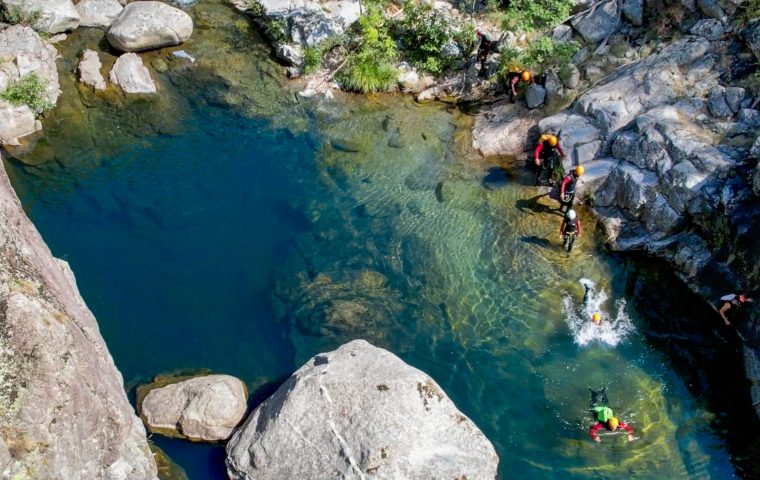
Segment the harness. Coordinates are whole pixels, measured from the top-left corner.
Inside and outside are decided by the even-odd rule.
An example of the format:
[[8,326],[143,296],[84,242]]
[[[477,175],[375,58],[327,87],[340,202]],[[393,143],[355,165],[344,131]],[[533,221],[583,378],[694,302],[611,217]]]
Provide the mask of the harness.
[[577,177],[571,173],[571,174],[568,175],[571,179],[567,186],[565,190],[565,194],[568,196],[573,196],[575,192],[576,186],[578,179],[578,177]]
[[569,235],[573,235],[577,233],[577,224],[578,220],[577,218],[571,221],[566,220],[565,223],[564,234]]

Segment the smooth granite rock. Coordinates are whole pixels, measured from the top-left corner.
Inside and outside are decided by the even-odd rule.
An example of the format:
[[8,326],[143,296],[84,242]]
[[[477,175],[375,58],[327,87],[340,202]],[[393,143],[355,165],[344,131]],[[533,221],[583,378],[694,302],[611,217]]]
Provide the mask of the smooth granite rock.
[[109,74],[109,78],[112,83],[120,86],[125,93],[156,93],[156,87],[147,68],[143,64],[141,59],[136,53],[125,53],[120,56],[114,64]]
[[381,479],[493,479],[496,475],[498,459],[492,445],[474,423],[460,412],[436,383],[424,373],[406,364],[390,352],[373,346],[363,340],[354,340],[333,351],[315,356],[291,376],[273,396],[260,405],[235,433],[227,445],[227,469],[231,480],[242,480],[343,478],[348,479],[372,478]]
[[12,83],[32,73],[36,74],[46,87],[45,95],[47,100],[55,104],[60,94],[60,88],[56,62],[57,54],[55,47],[44,42],[36,31],[30,27],[15,25],[0,31],[0,91],[4,90]]
[[118,0],[82,0],[75,6],[81,18],[80,22],[80,26],[93,27],[101,27],[108,28],[116,19],[120,15],[124,8]]
[[22,105],[15,106],[4,100],[0,100],[0,145],[8,144],[15,145],[19,144],[18,139],[42,129],[41,123],[35,118],[34,114],[27,105]]
[[617,0],[604,0],[596,5],[593,9],[588,12],[573,18],[571,21],[572,26],[583,38],[586,42],[593,43],[599,42],[616,31],[620,25],[621,13],[618,8],[618,4]]
[[80,296],[74,277],[67,263],[54,258],[33,225],[26,216],[3,170],[0,166],[0,337],[0,461],[3,465],[1,478],[47,480],[75,479],[156,480],[156,466],[147,442],[144,428],[128,401],[121,375],[116,368],[100,333],[95,319]]
[[149,0],[129,3],[111,25],[107,35],[109,43],[118,50],[125,52],[134,52],[178,45],[189,39],[193,31],[193,22],[190,16],[182,10],[162,2]]
[[150,390],[141,403],[140,415],[150,432],[185,438],[194,441],[204,441],[213,442],[227,440],[236,426],[243,420],[247,407],[247,389],[241,380],[228,375],[206,375],[185,380]]
[[3,0],[3,4],[6,9],[14,9],[18,11],[27,18],[31,18],[36,14],[38,17],[32,26],[38,31],[50,34],[54,34],[72,30],[79,26],[80,16],[71,0]]
[[97,52],[90,50],[85,50],[78,65],[79,79],[80,82],[86,85],[92,86],[95,90],[105,90],[106,86],[106,83],[100,71],[102,66]]

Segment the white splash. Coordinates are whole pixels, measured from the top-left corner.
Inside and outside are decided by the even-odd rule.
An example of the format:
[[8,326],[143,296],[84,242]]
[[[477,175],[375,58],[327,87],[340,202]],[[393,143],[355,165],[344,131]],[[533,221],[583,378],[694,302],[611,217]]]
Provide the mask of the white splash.
[[[563,309],[566,321],[576,344],[584,347],[595,340],[599,341],[614,347],[623,341],[627,335],[635,329],[625,310],[626,303],[624,299],[619,299],[615,301],[616,316],[613,318],[605,312],[602,306],[608,299],[608,295],[604,290],[596,291],[596,284],[587,278],[583,278],[579,281],[588,290],[585,303],[575,302],[570,294],[566,292],[563,302]],[[590,321],[594,312],[600,313],[602,317],[602,322],[599,326]]]

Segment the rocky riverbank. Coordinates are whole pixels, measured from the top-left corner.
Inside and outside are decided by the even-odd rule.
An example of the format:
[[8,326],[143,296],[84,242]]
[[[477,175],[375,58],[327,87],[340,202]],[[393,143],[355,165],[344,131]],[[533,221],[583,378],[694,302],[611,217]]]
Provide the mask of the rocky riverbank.
[[37,231],[24,213],[3,169],[0,178],[0,333],[0,468],[3,478],[54,479],[84,477],[128,480],[156,478],[156,466],[146,440],[145,430],[128,401],[121,377],[100,334],[96,321],[79,294],[74,277],[66,262],[53,257]]
[[[653,43],[651,35],[644,35],[629,16],[604,22],[603,34],[592,37],[574,20],[569,34],[586,43],[575,61],[583,74],[584,90],[571,107],[552,116],[550,111],[527,113],[522,107],[506,104],[482,108],[474,129],[473,146],[486,155],[502,155],[526,158],[539,133],[556,132],[567,154],[564,169],[583,164],[587,172],[577,195],[591,205],[606,234],[608,246],[617,251],[643,250],[670,263],[688,286],[712,305],[722,294],[758,288],[758,227],[760,170],[757,165],[760,112],[750,88],[757,88],[747,66],[755,61],[757,20],[742,28],[737,5],[731,2],[683,2],[667,12],[673,28]],[[745,344],[747,375],[753,383],[753,402],[760,413],[757,366],[760,325],[758,311],[753,311],[736,326]],[[654,2],[639,3],[645,25],[656,26],[660,12]],[[595,14],[602,22],[605,6],[615,9],[616,1],[600,2]],[[613,50],[604,44],[608,41],[618,47]],[[716,329],[722,325],[716,313]]]

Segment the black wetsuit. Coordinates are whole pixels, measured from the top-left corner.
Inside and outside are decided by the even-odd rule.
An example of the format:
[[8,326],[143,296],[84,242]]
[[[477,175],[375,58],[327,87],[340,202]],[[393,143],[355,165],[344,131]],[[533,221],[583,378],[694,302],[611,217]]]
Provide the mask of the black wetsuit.
[[488,68],[487,62],[488,56],[493,46],[494,42],[489,36],[485,34],[481,34],[480,40],[481,39],[478,52],[478,58],[481,63],[479,74],[480,77],[486,77],[488,72]]

